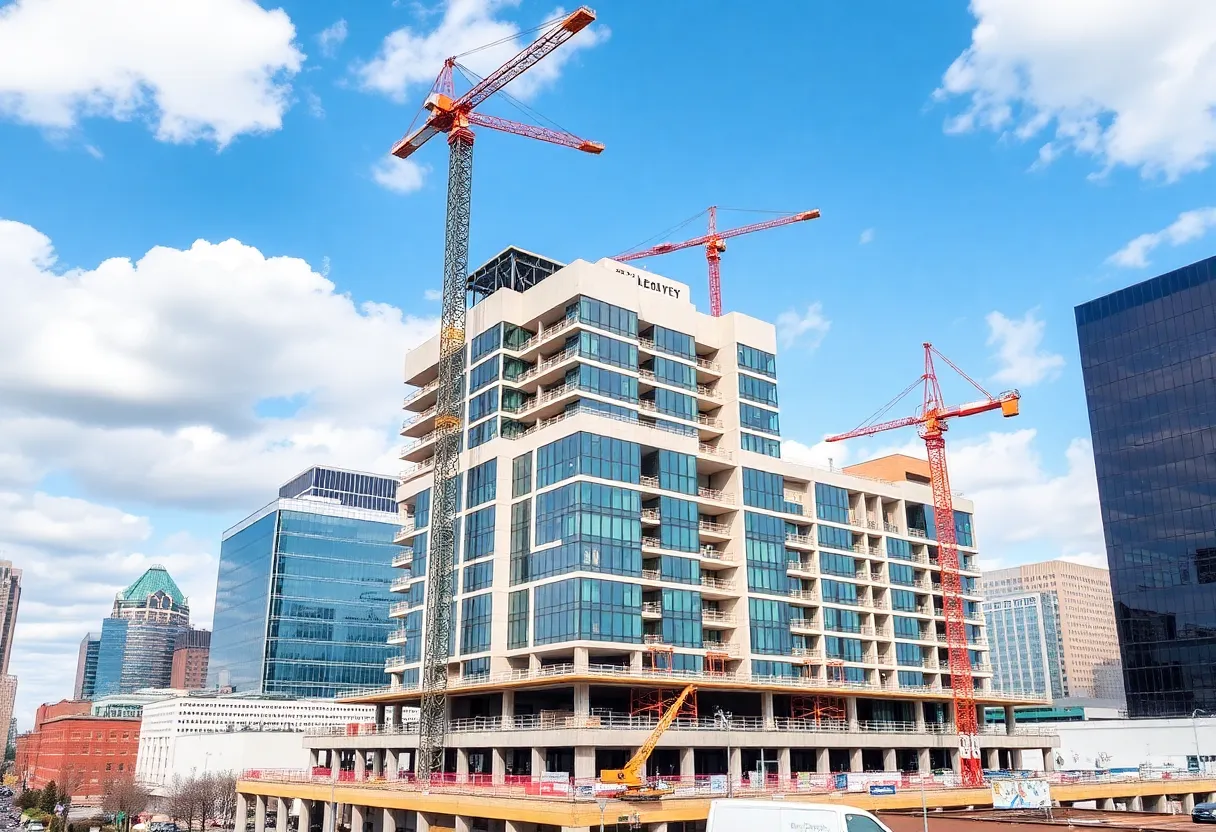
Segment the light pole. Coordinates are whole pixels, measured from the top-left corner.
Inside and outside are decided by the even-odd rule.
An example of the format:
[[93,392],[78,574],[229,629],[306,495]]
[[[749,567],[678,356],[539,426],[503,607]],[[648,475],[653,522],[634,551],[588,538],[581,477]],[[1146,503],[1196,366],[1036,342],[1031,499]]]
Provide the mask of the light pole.
[[1199,737],[1197,727],[1197,716],[1201,714],[1204,716],[1211,716],[1211,714],[1205,710],[1201,709],[1194,709],[1191,714],[1191,719],[1192,723],[1195,747],[1196,753],[1197,769],[1199,773],[1204,773],[1204,768],[1200,748]]
[[732,713],[725,711],[720,706],[715,713],[716,718],[725,730],[726,736],[727,764],[727,797],[733,797],[733,774],[731,761],[732,757],[731,737],[730,733]]
[[602,797],[597,799],[597,804],[600,811],[600,832],[604,832],[604,821],[605,811],[608,804],[608,799]]

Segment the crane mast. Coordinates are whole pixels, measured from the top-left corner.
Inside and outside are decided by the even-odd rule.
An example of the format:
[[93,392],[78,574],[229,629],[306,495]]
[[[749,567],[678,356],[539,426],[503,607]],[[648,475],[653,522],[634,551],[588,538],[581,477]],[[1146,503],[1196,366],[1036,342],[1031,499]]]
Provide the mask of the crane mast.
[[455,519],[458,505],[457,478],[464,421],[462,402],[465,350],[466,302],[474,135],[469,125],[491,128],[597,154],[604,146],[558,130],[517,123],[473,111],[478,106],[595,20],[595,13],[584,5],[540,33],[537,39],[459,98],[453,94],[452,69],[460,66],[453,57],[446,60],[424,105],[430,114],[422,126],[406,135],[391,148],[392,155],[406,159],[436,134],[447,133],[449,156],[435,432],[435,455],[432,494],[432,520],[428,566],[420,706],[417,776],[424,781],[443,770],[448,725],[447,678],[453,614],[452,576],[455,554]]
[[[926,445],[933,501],[933,511],[939,560],[949,668],[954,707],[954,719],[959,742],[963,787],[978,787],[983,785],[978,719],[968,641],[952,498],[945,449],[945,436],[949,419],[997,410],[1007,417],[1018,415],[1020,395],[1016,389],[992,396],[927,341],[924,347],[924,373],[858,429],[826,438],[830,442],[871,435],[901,427],[916,426]],[[979,401],[952,407],[944,404],[933,361],[935,354],[985,396]],[[923,387],[922,406],[916,415],[883,422],[876,421],[918,385]]]

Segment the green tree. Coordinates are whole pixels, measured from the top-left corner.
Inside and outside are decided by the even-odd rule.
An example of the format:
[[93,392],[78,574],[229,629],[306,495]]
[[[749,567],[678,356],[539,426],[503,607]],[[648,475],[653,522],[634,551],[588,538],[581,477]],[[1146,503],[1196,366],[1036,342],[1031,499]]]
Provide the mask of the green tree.
[[39,805],[41,795],[41,791],[37,789],[24,789],[15,800],[17,807],[24,810],[34,808]]
[[45,813],[52,813],[58,801],[58,795],[56,782],[52,779],[41,791],[38,808]]

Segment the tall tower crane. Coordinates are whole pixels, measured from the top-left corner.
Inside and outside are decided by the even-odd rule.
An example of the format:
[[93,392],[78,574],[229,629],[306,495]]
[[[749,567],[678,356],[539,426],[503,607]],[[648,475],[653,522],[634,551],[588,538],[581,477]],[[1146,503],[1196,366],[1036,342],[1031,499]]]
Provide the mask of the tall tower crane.
[[711,315],[717,317],[722,315],[720,265],[721,254],[726,251],[726,240],[737,236],[819,218],[820,211],[815,209],[719,232],[716,226],[717,205],[708,208],[708,233],[691,239],[676,243],[666,242],[646,249],[623,253],[612,258],[620,263],[704,245],[708,267]]
[[604,146],[558,130],[520,123],[476,112],[476,108],[595,20],[595,13],[584,5],[544,30],[535,41],[458,97],[454,92],[453,69],[470,73],[453,58],[446,60],[423,106],[430,112],[424,123],[392,146],[392,155],[405,160],[438,133],[447,134],[449,159],[436,418],[434,477],[420,715],[418,776],[424,779],[442,771],[448,723],[446,690],[449,640],[452,629],[452,573],[455,549],[455,516],[457,509],[457,475],[463,423],[461,395],[465,355],[466,290],[470,225],[473,134],[470,128],[474,125],[534,138],[594,154],[602,152]]
[[[949,666],[964,788],[983,786],[974,687],[966,633],[954,515],[945,452],[945,434],[950,419],[969,416],[999,409],[1004,417],[1018,416],[1020,395],[1015,389],[994,397],[929,343],[924,342],[924,373],[860,427],[847,433],[826,437],[830,443],[904,427],[916,426],[927,447],[934,507],[934,517],[939,556]],[[935,354],[980,392],[984,398],[964,405],[950,406],[943,400],[934,365]],[[889,421],[878,422],[884,415],[918,385],[923,385],[922,405],[918,414]]]

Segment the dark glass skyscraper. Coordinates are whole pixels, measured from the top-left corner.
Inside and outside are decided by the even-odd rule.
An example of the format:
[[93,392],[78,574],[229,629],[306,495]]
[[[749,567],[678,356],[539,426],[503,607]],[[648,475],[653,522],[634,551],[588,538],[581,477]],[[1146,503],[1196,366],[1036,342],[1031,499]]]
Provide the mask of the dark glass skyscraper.
[[390,585],[397,574],[391,563],[401,548],[392,542],[401,524],[396,513],[372,508],[392,506],[395,479],[315,467],[294,478],[280,490],[280,498],[225,532],[222,542],[208,676],[209,686],[230,686],[242,692],[283,693],[307,697],[330,697],[347,688],[382,684],[391,648],[386,641],[394,627],[389,618]]
[[1076,307],[1076,318],[1129,712],[1132,716],[1189,715],[1196,707],[1216,712],[1216,256]]

